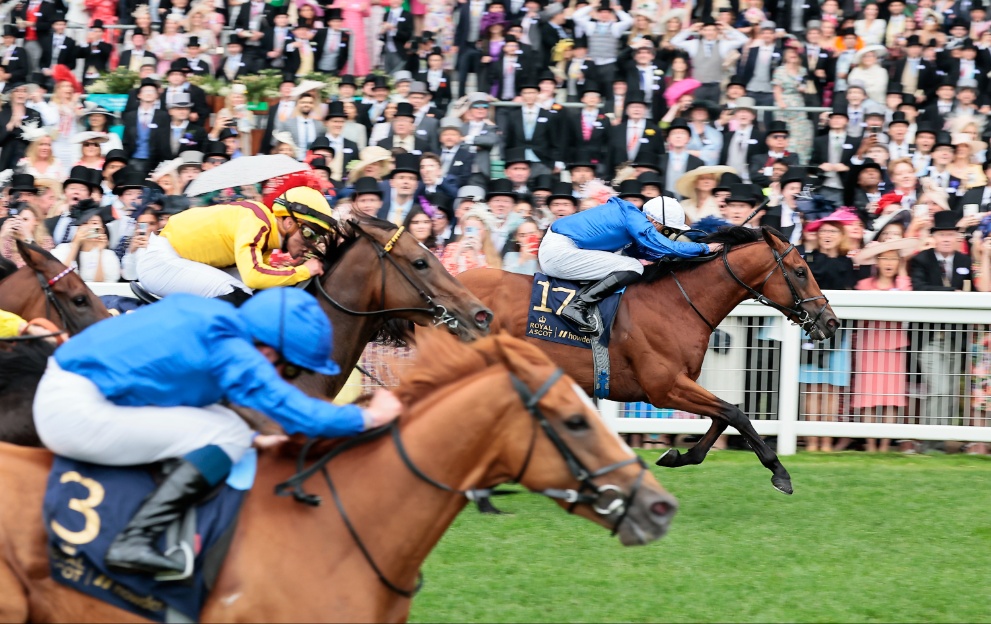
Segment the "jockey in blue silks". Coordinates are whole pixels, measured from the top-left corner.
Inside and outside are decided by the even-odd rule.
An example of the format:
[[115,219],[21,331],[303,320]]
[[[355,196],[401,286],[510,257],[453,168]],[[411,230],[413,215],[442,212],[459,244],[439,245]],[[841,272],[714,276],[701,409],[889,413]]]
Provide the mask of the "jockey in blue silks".
[[597,280],[574,298],[560,313],[586,332],[598,332],[596,317],[591,313],[591,307],[623,287],[636,281],[644,271],[642,260],[651,262],[666,258],[690,258],[718,251],[722,245],[668,240],[662,232],[687,229],[682,208],[674,198],[661,196],[652,199],[645,204],[642,212],[630,202],[614,197],[602,205],[559,219],[553,223],[541,242],[538,258],[542,271],[549,276],[578,281]]
[[366,410],[354,405],[339,406],[308,396],[288,382],[305,370],[332,376],[341,371],[331,359],[332,327],[315,298],[298,289],[276,288],[262,291],[238,308],[225,302],[181,294],[172,295],[151,306],[91,326],[55,351],[39,384],[33,408],[37,432],[47,448],[62,456],[98,464],[128,466],[182,458],[107,550],[106,564],[117,571],[153,573],[184,570],[182,565],[156,551],[155,542],[168,525],[225,479],[231,468],[251,446],[255,433],[226,403],[252,408],[274,419],[290,434],[325,437],[348,436],[392,421],[402,409],[398,399],[386,391],[376,395]]

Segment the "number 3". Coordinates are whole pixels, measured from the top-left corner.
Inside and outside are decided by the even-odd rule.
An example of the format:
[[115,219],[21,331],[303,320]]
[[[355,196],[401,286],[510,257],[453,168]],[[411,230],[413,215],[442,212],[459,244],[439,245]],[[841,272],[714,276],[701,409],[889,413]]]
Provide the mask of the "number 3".
[[67,506],[72,510],[80,513],[84,516],[85,522],[83,529],[77,532],[68,530],[54,519],[51,523],[51,528],[57,536],[69,544],[78,545],[84,545],[94,540],[99,534],[101,523],[100,516],[94,509],[103,502],[105,491],[103,487],[99,482],[92,479],[83,477],[76,471],[70,471],[63,474],[60,479],[60,483],[76,482],[88,489],[89,495],[86,499],[71,498]]

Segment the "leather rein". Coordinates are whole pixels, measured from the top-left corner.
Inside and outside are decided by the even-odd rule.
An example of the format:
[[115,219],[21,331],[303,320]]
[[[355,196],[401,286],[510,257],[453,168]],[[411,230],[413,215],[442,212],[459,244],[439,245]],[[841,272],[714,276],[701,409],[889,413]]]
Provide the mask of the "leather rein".
[[[728,255],[730,248],[724,246],[722,252],[722,264],[732,279],[747,292],[752,300],[781,312],[786,316],[794,316],[802,329],[811,336],[812,332],[828,305],[825,295],[803,298],[794,285],[783,263],[785,258],[797,248],[794,244],[790,244],[783,253],[779,253],[774,247],[769,247],[774,258],[775,264],[762,281],[758,290],[752,287],[741,279],[734,271],[729,262]],[[791,307],[780,304],[766,297],[762,292],[770,279],[779,269],[791,293],[793,300]],[[678,278],[677,273],[672,271],[671,275],[683,296],[692,309],[708,327],[711,331],[715,331],[717,325],[708,320],[692,300]],[[801,306],[807,303],[816,301],[821,299],[824,303],[814,316]]]
[[55,294],[52,287],[69,274],[73,272],[74,268],[68,267],[48,280],[40,270],[35,269],[34,273],[45,296],[45,319],[53,320],[50,315],[53,307],[66,331],[40,335],[23,336],[15,339],[22,340],[34,340],[60,336],[67,332],[78,333],[78,325],[75,320],[67,311]]
[[322,278],[314,279],[315,288],[322,297],[338,310],[351,316],[364,317],[389,315],[409,312],[430,314],[433,318],[435,327],[445,325],[452,331],[456,330],[460,323],[457,317],[449,313],[445,307],[434,300],[397,262],[390,253],[406,229],[401,225],[388,242],[383,246],[356,223],[350,223],[358,235],[367,239],[373,246],[379,259],[381,279],[380,300],[384,306],[387,288],[386,279],[386,262],[388,261],[392,266],[419,295],[429,307],[422,308],[404,307],[364,311],[351,309],[334,299],[325,289],[323,281],[329,279],[331,275],[342,263],[336,262]]
[[[429,476],[414,463],[402,442],[398,420],[345,441],[306,467],[307,454],[318,440],[310,439],[302,449],[297,460],[297,473],[275,488],[276,496],[292,495],[296,501],[312,506],[318,506],[322,502],[319,496],[307,493],[302,488],[303,483],[317,473],[321,473],[330,490],[333,501],[350,535],[380,581],[393,592],[406,598],[411,598],[419,592],[425,582],[421,571],[413,588],[403,588],[391,581],[376,563],[347,513],[327,468],[331,460],[349,450],[389,434],[404,465],[419,479],[438,489],[473,501],[490,496],[515,494],[520,492],[495,489],[506,483],[519,483],[528,469],[536,443],[538,428],[542,430],[562,457],[572,475],[581,484],[578,489],[548,489],[530,492],[568,503],[568,513],[573,513],[578,505],[589,505],[599,516],[615,516],[611,535],[616,534],[627,515],[640,488],[648,467],[638,455],[593,471],[587,468],[563,439],[539,408],[539,402],[562,377],[563,369],[557,369],[534,393],[514,373],[508,373],[514,389],[533,420],[532,434],[522,466],[515,477],[508,481],[489,487],[461,490],[447,485]],[[640,471],[629,492],[624,496],[621,488],[612,484],[596,485],[593,480],[633,464],[640,465]]]

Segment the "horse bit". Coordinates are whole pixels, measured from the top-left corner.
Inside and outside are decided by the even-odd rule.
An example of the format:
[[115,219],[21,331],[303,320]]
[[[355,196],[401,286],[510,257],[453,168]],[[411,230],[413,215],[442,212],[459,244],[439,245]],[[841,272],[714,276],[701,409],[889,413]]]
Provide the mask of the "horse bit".
[[[797,324],[811,337],[812,332],[828,305],[825,295],[803,298],[793,284],[783,263],[784,259],[797,247],[790,243],[783,253],[779,253],[774,247],[770,247],[775,263],[761,283],[758,290],[752,287],[739,278],[733,270],[729,263],[728,256],[729,248],[723,247],[722,258],[723,265],[730,276],[749,294],[751,299],[781,312],[787,316],[792,315],[797,319]],[[762,292],[770,279],[779,268],[784,280],[790,291],[793,299],[792,307],[787,307],[768,298]],[[716,326],[707,319],[693,302],[680,282],[676,273],[671,273],[680,291],[695,313],[701,318],[711,331],[715,331]],[[802,307],[806,303],[816,301],[821,299],[825,302],[814,316]]]
[[[388,242],[383,246],[375,239],[356,224],[351,224],[358,234],[368,239],[374,247],[380,263],[381,283],[380,300],[384,306],[386,290],[386,279],[385,262],[388,261],[399,273],[417,292],[421,298],[425,301],[429,308],[413,308],[409,307],[385,309],[370,311],[353,310],[336,301],[325,289],[321,279],[314,279],[315,287],[320,295],[340,311],[352,316],[375,316],[393,314],[401,312],[421,312],[430,314],[434,320],[433,326],[446,325],[451,332],[457,330],[459,323],[458,318],[448,312],[444,306],[438,303],[416,283],[414,279],[402,269],[390,253],[406,228],[401,225]],[[339,262],[326,273],[325,280],[340,264]]]
[[[316,507],[322,502],[320,497],[303,491],[302,484],[319,471],[327,483],[336,507],[350,535],[381,582],[392,591],[406,598],[414,597],[423,586],[423,574],[419,572],[415,586],[411,589],[402,588],[389,580],[375,562],[347,514],[327,467],[332,459],[350,449],[378,438],[389,432],[400,457],[405,465],[417,478],[442,491],[463,496],[471,502],[494,495],[518,494],[518,491],[503,491],[494,489],[506,483],[519,483],[528,469],[535,447],[538,427],[542,429],[564,460],[571,474],[580,484],[579,489],[561,489],[529,490],[533,493],[568,503],[567,513],[573,513],[577,505],[588,505],[599,515],[604,517],[615,516],[611,535],[616,535],[629,512],[647,471],[647,465],[638,455],[593,471],[587,468],[563,439],[539,408],[539,402],[563,375],[563,370],[558,368],[535,392],[531,392],[524,382],[512,373],[509,374],[512,385],[527,411],[533,418],[533,429],[530,442],[521,468],[513,479],[488,488],[456,489],[434,479],[422,471],[411,459],[402,442],[397,421],[350,439],[331,450],[309,467],[305,467],[306,457],[309,451],[318,440],[310,439],[302,449],[297,460],[297,473],[274,488],[277,496],[291,495],[299,502]],[[593,480],[633,464],[640,465],[640,471],[628,493],[624,496],[621,488],[612,484],[596,485]]]

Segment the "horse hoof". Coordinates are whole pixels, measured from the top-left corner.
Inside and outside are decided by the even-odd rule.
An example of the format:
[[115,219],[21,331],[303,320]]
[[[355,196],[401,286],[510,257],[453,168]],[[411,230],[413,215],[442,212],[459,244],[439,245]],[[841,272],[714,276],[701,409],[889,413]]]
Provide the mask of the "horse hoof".
[[478,511],[483,514],[496,515],[510,515],[494,506],[489,498],[481,498],[476,503]]
[[676,467],[680,454],[677,449],[673,448],[669,449],[656,460],[655,464],[659,466],[670,467]]
[[772,477],[772,484],[775,489],[787,495],[793,495],[793,488],[790,479],[784,478]]

